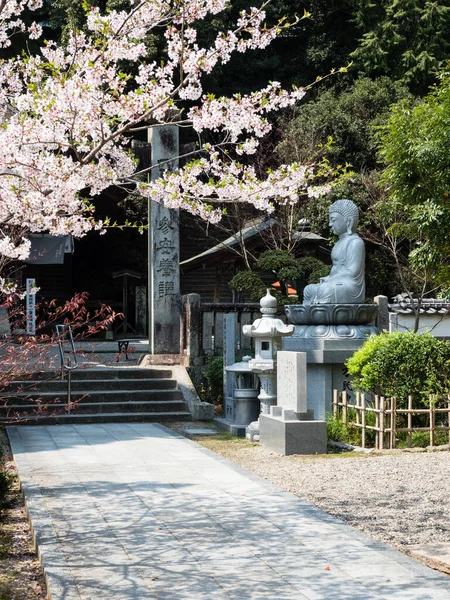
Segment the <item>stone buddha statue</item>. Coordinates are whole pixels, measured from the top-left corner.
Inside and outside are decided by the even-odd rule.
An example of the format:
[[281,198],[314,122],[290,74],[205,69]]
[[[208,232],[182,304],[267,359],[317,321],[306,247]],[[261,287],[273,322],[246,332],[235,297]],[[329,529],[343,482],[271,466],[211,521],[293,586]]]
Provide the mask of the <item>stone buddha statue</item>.
[[365,255],[364,242],[356,233],[359,217],[358,207],[351,201],[344,198],[333,203],[329,209],[329,224],[332,230],[339,238],[331,251],[332,265],[330,276],[321,278],[319,284],[312,284],[305,287],[303,305],[318,304],[363,304],[365,297]]

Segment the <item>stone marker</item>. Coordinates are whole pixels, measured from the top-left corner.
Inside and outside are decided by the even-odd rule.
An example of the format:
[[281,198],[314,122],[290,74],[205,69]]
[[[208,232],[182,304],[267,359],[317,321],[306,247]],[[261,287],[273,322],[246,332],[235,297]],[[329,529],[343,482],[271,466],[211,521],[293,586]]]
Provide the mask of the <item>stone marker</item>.
[[[180,354],[180,286],[179,263],[179,211],[169,209],[154,201],[149,201],[149,341],[151,354]],[[167,170],[175,172],[178,168],[179,144],[178,128],[174,126],[155,127],[149,130],[149,140],[151,148],[152,176],[153,181],[159,178]]]
[[303,352],[277,351],[277,406],[271,406],[269,415],[261,414],[259,419],[260,429],[260,441],[262,445],[283,455],[300,454],[325,454],[327,449],[326,430],[326,424],[324,420],[318,421],[314,420],[314,411],[307,408],[307,355]]
[[301,352],[278,351],[277,356],[277,376],[278,404],[282,405],[283,409],[290,410],[296,413],[307,413],[307,387],[306,364],[306,354]]
[[379,295],[374,297],[374,303],[377,304],[378,308],[377,325],[380,331],[389,331],[389,312],[388,297],[383,295]]
[[135,291],[135,320],[136,328],[137,332],[145,335],[147,331],[147,290],[145,286],[136,286]]
[[233,398],[235,374],[225,370],[225,367],[232,365],[235,361],[235,347],[236,341],[237,315],[233,312],[225,315],[223,321],[224,356],[224,413],[225,418],[233,422],[235,417],[234,410],[234,402]]

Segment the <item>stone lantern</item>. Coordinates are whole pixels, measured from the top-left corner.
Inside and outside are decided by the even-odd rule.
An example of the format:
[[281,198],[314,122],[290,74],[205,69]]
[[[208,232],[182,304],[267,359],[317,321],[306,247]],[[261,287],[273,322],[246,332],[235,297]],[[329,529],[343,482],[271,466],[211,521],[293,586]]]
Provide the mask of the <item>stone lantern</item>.
[[[276,317],[277,307],[277,299],[271,295],[270,289],[267,289],[267,295],[261,299],[260,304],[262,317],[250,325],[243,325],[243,335],[255,338],[255,358],[249,361],[249,370],[258,375],[260,380],[260,392],[259,397],[261,414],[269,414],[271,406],[275,405],[277,396],[276,381],[276,355],[281,346],[282,338],[294,334],[294,325],[285,325],[282,320]],[[247,429],[247,437],[252,440],[259,434],[259,425],[256,420]]]
[[225,412],[225,418],[237,424],[245,427],[251,422],[258,418],[259,413],[258,396],[259,387],[257,375],[250,370],[249,363],[251,356],[244,356],[241,362],[237,362],[225,367],[225,371],[234,375],[232,403],[226,401]]

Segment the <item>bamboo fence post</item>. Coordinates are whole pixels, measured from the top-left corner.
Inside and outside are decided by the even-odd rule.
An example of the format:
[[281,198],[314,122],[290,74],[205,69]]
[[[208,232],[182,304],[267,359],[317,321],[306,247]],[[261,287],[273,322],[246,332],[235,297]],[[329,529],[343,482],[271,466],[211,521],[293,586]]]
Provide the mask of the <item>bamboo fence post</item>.
[[384,445],[385,425],[385,399],[382,395],[380,398],[380,439],[381,445],[380,449],[384,449]]
[[355,401],[356,409],[355,407],[356,415],[356,424],[360,424],[360,392],[356,392]]
[[395,397],[391,397],[391,403],[390,408],[391,406],[390,425],[391,429],[390,436],[390,449],[394,449],[396,445],[396,399]]
[[408,411],[407,418],[408,426],[407,424],[408,430],[407,434],[408,436],[408,448],[411,448],[412,440],[412,403],[413,399],[411,393],[408,397]]
[[338,404],[339,400],[339,394],[338,390],[334,389],[333,392],[333,416],[336,417],[337,417],[339,408]]
[[448,439],[450,444],[450,394],[448,394],[448,403],[447,424],[449,428],[448,431]]
[[[361,395],[361,418],[362,430],[362,434],[361,438],[362,448],[365,448],[365,444],[366,432],[365,428],[366,426],[365,395],[363,392]],[[449,399],[449,409],[450,407],[450,397]],[[449,432],[450,434],[450,429]]]
[[375,394],[375,431],[376,433],[375,446],[378,450],[380,447],[380,435],[379,414],[379,396]]
[[345,424],[347,424],[347,393],[348,392],[344,391],[342,393],[342,419]]
[[430,406],[430,446],[434,446],[435,444],[435,407],[432,400],[433,396],[431,394],[429,398]]

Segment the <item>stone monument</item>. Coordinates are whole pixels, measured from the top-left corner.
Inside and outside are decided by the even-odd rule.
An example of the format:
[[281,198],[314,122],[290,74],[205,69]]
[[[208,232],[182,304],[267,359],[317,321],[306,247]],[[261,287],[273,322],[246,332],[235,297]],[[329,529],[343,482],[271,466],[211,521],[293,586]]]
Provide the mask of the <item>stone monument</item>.
[[315,419],[324,420],[326,412],[331,411],[332,389],[345,389],[349,384],[344,363],[362,344],[370,333],[380,333],[373,324],[377,313],[377,304],[365,304],[365,257],[364,242],[356,233],[359,216],[358,208],[352,201],[341,198],[329,207],[329,223],[332,230],[339,238],[332,250],[332,268],[329,276],[321,278],[320,283],[308,285],[304,291],[304,303],[300,305],[287,305],[285,309],[289,322],[295,325],[294,334],[288,339],[283,339],[282,349],[306,353],[307,365],[307,407],[314,410]]
[[268,414],[261,414],[259,418],[259,432],[261,445],[284,455],[299,454],[325,454],[327,450],[326,422],[322,420],[314,420],[314,411],[307,408],[307,375],[306,354],[302,352],[278,351],[277,356],[277,384],[278,394],[276,406],[271,406]]
[[[180,285],[179,262],[179,214],[178,210],[169,209],[159,202],[149,200],[149,292],[148,296],[149,308],[149,334],[150,354],[155,355],[180,355]],[[169,125],[155,128],[149,130],[148,140],[151,144],[152,181],[159,179],[167,169],[172,172],[178,170],[179,142],[178,127]]]

